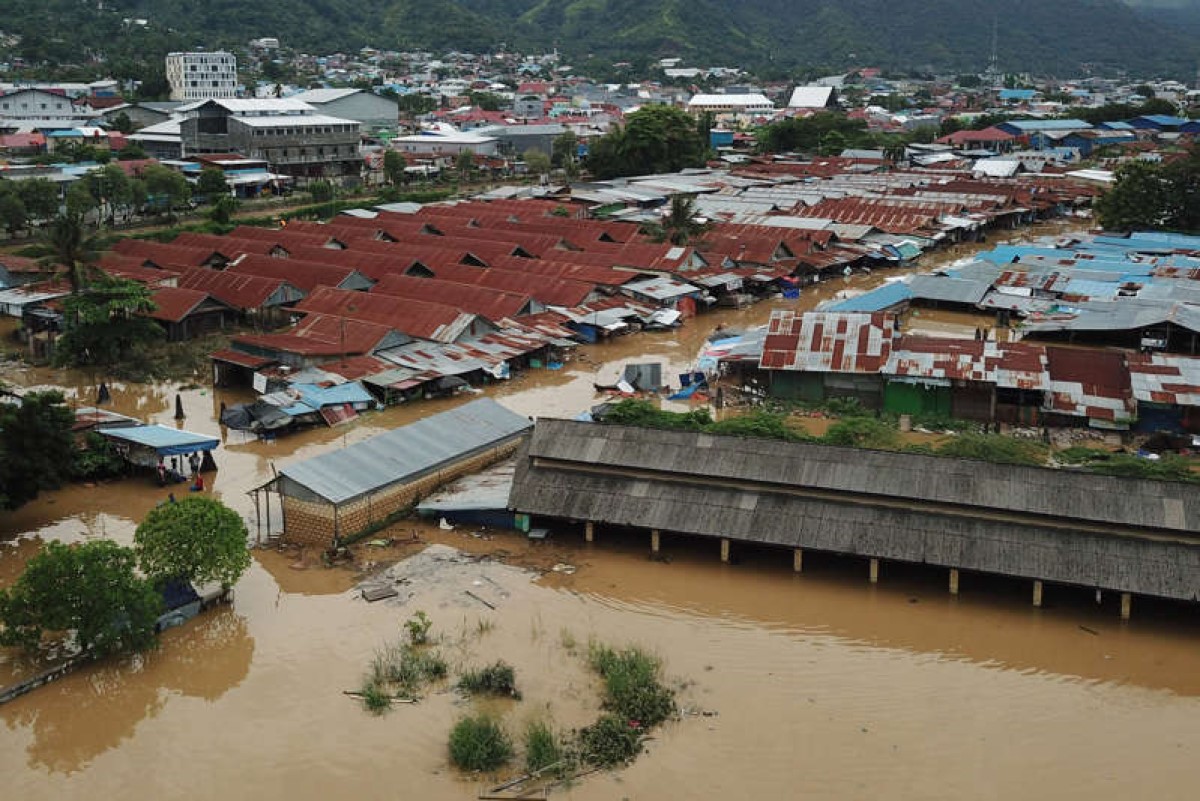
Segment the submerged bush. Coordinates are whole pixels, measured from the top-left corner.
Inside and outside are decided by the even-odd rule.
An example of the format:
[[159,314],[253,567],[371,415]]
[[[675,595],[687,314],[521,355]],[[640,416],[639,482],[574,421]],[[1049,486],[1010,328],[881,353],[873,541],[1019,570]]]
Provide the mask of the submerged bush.
[[513,667],[502,661],[497,662],[481,669],[464,672],[457,685],[463,691],[473,694],[481,694],[510,697],[520,699],[521,695],[515,684],[515,672]]
[[615,714],[607,714],[600,717],[595,723],[580,730],[579,735],[579,745],[582,757],[586,762],[599,767],[613,767],[625,764],[634,759],[642,751],[642,731],[632,723]]
[[674,693],[659,681],[660,663],[657,658],[637,648],[618,650],[605,646],[592,646],[589,656],[590,665],[604,680],[604,707],[624,720],[642,728],[654,727],[669,717],[675,712]]
[[514,752],[510,738],[497,721],[485,715],[463,717],[452,728],[449,739],[449,750],[451,761],[458,767],[464,770],[484,772],[494,771],[510,761]]

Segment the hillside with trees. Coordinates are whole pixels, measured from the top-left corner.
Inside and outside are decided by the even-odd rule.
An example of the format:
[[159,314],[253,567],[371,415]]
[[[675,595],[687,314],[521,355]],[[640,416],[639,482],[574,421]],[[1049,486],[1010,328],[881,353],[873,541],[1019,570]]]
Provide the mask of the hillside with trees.
[[8,9],[0,30],[19,39],[1,55],[50,64],[80,64],[126,77],[137,76],[139,64],[160,70],[162,56],[170,49],[243,45],[253,37],[277,36],[286,46],[316,54],[362,48],[492,50],[500,43],[532,52],[558,47],[571,59],[682,56],[700,63],[790,69],[804,66],[834,69],[867,63],[887,68],[981,70],[988,63],[995,21],[1000,69],[1057,74],[1116,71],[1192,73],[1199,48],[1177,29],[1160,22],[1163,8],[1134,9],[1118,0],[994,0],[632,0],[260,0],[213,0],[201,4],[176,0],[112,0],[103,4],[47,0]]

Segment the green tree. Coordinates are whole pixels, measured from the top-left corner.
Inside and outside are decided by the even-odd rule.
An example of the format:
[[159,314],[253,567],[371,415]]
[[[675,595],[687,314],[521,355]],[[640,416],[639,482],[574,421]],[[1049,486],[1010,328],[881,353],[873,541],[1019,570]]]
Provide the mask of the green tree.
[[142,172],[141,179],[145,184],[147,195],[156,209],[169,211],[184,206],[191,197],[191,188],[183,174],[159,164],[149,164]]
[[112,127],[116,130],[122,133],[127,134],[132,132],[134,128],[132,121],[125,111],[121,111],[112,119]]
[[522,159],[526,165],[528,172],[534,175],[545,175],[551,170],[551,160],[543,151],[532,148],[525,151],[522,156]]
[[113,365],[127,360],[136,349],[162,336],[163,330],[145,315],[155,308],[148,287],[137,282],[101,275],[88,282],[83,290],[64,299],[64,332],[57,344],[55,353],[56,361],[65,366]]
[[1144,161],[1134,161],[1120,166],[1116,172],[1116,183],[1095,204],[1100,221],[1104,228],[1115,231],[1126,231],[1161,227],[1168,219],[1168,185],[1158,165]]
[[94,241],[87,237],[81,215],[72,213],[68,206],[68,211],[55,217],[46,231],[45,242],[52,252],[52,257],[65,273],[73,294],[80,293],[88,281],[87,264],[93,257]]
[[383,169],[385,181],[392,186],[399,185],[404,179],[407,162],[403,154],[396,150],[390,148],[384,152],[383,163]]
[[237,199],[228,194],[224,194],[217,197],[210,210],[209,215],[210,220],[220,225],[228,225],[241,204]]
[[117,160],[122,161],[141,160],[146,159],[148,155],[143,147],[137,142],[128,142],[126,146],[117,152]]
[[74,453],[72,430],[74,416],[59,391],[31,393],[25,396],[20,405],[0,404],[0,507],[13,509],[37,497],[40,491],[59,487],[69,477]]
[[503,96],[490,92],[473,91],[468,93],[468,98],[471,104],[478,107],[482,110],[492,112],[500,111],[509,105]]
[[229,195],[229,186],[223,171],[217,168],[207,167],[202,169],[196,185],[196,192],[206,198],[209,203],[215,202],[217,198]]
[[576,162],[578,147],[578,139],[575,133],[568,129],[554,139],[552,143],[551,161],[553,166],[557,168],[567,169]]
[[200,584],[219,582],[224,589],[232,586],[250,565],[250,557],[247,545],[247,529],[241,517],[217,500],[203,496],[192,496],[173,504],[164,504],[150,511],[136,530],[134,538],[135,548],[141,569],[152,581],[159,582],[181,579]]
[[97,208],[98,203],[92,192],[88,180],[79,180],[72,184],[66,195],[66,207],[68,215],[82,222],[86,214]]
[[19,182],[17,190],[30,217],[37,220],[46,220],[52,218],[58,213],[60,204],[58,189],[51,181],[43,178],[36,178]]
[[10,234],[15,234],[26,226],[28,219],[28,214],[25,205],[20,196],[15,190],[10,190],[0,193],[0,222]]
[[43,551],[30,560],[22,574],[11,588],[0,591],[0,643],[36,650],[47,635],[72,636],[74,646],[84,653],[96,656],[141,650],[154,643],[155,625],[162,606],[162,598],[147,581],[136,574],[134,551],[107,540],[98,540],[71,546],[49,541]]
[[310,183],[307,188],[312,200],[316,203],[327,203],[332,201],[334,196],[334,187],[330,182],[322,180],[317,180]]
[[674,107],[657,105],[645,107],[629,115],[624,128],[612,132],[594,141],[590,146],[587,166],[594,176],[602,179],[615,177],[677,171],[684,168],[703,166],[708,143],[698,135],[694,121],[682,110]]
[[468,180],[474,172],[475,166],[475,153],[470,149],[464,149],[457,155],[455,166],[457,172],[463,180]]

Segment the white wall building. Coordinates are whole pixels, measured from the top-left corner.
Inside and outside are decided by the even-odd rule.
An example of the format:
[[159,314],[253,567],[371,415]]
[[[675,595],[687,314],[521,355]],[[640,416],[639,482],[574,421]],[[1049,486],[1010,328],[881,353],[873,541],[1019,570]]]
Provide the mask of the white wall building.
[[171,89],[171,99],[183,101],[235,97],[238,80],[237,75],[236,57],[230,53],[222,51],[209,52],[172,52],[166,56],[166,76]]

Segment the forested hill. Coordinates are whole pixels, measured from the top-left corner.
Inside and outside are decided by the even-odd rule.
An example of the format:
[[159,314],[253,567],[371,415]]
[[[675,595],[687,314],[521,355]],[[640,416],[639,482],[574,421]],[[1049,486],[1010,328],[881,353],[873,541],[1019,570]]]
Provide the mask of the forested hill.
[[[557,47],[572,59],[682,56],[697,64],[841,67],[857,63],[909,69],[980,70],[987,65],[995,25],[1000,69],[1064,75],[1077,75],[1085,69],[1191,74],[1200,51],[1194,42],[1160,21],[1160,9],[1136,10],[1117,0],[719,0],[202,0],[0,0],[0,30],[21,39],[6,55],[57,63],[81,63],[85,53],[112,59],[156,59],[168,49],[242,44],[254,37],[276,36],[286,45],[312,53],[356,50],[361,47],[490,50],[502,43],[529,51]],[[143,30],[122,20],[142,17],[150,22]]]

